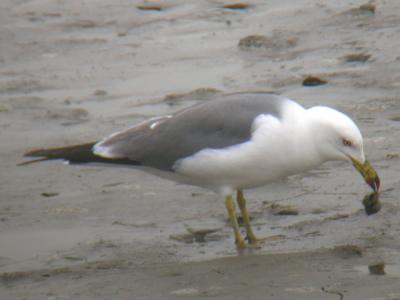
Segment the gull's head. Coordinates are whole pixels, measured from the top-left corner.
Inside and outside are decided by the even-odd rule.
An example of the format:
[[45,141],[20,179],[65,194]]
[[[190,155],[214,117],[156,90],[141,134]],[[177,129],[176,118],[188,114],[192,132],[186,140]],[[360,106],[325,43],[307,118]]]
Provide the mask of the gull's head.
[[365,158],[363,147],[363,139],[360,130],[351,118],[344,114],[336,110],[326,107],[319,106],[308,109],[308,112],[312,126],[311,127],[311,135],[314,140],[316,148],[323,161],[336,160],[342,160],[351,161],[356,169],[360,172],[367,184],[371,186],[374,191],[378,191],[380,185],[379,178],[376,172]]

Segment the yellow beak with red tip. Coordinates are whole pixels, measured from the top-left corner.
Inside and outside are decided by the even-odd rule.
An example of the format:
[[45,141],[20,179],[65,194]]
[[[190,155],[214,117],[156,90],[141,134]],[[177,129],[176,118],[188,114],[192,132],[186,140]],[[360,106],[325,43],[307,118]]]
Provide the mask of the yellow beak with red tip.
[[352,162],[354,166],[359,172],[363,177],[365,181],[374,191],[375,192],[379,192],[380,184],[380,180],[378,175],[374,168],[371,165],[366,159],[364,163],[363,163],[353,158],[351,158]]

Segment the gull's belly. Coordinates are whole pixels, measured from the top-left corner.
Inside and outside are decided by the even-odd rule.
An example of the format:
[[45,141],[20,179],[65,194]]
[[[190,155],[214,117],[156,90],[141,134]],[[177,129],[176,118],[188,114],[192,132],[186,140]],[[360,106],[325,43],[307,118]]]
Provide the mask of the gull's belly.
[[173,168],[175,172],[191,180],[195,184],[210,187],[214,189],[225,187],[233,189],[254,187],[261,186],[286,176],[309,170],[317,166],[322,162],[321,158],[315,151],[312,141],[312,137],[308,133],[307,127],[303,122],[304,109],[296,105],[287,105],[284,110],[283,119],[278,119],[270,115],[260,115],[254,120],[252,136],[249,141],[222,149],[204,149],[190,156],[177,161]]
[[318,165],[320,161],[311,160],[305,155],[289,149],[282,151],[281,145],[274,147],[269,147],[267,152],[263,147],[256,147],[250,142],[224,149],[209,149],[203,150],[193,156],[183,159],[176,165],[175,172],[187,178],[193,184],[208,187],[214,189],[225,187],[233,189],[243,189],[261,186],[287,176],[311,169]]

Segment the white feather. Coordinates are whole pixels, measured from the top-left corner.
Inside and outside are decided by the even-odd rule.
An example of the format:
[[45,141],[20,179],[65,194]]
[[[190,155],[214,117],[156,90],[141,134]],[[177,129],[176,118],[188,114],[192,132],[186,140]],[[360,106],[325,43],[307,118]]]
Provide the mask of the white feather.
[[[311,143],[307,143],[308,136],[306,124],[302,122],[305,111],[301,106],[289,101],[283,108],[283,116],[281,120],[269,115],[258,115],[253,124],[253,133],[250,141],[223,149],[205,149],[177,162],[174,169],[177,173],[192,179],[195,183],[221,192],[260,186],[272,181],[316,166],[321,163],[321,159],[316,155]],[[309,146],[309,149],[304,149],[300,155],[296,149],[300,144],[303,148]],[[304,153],[308,153],[304,158]]]

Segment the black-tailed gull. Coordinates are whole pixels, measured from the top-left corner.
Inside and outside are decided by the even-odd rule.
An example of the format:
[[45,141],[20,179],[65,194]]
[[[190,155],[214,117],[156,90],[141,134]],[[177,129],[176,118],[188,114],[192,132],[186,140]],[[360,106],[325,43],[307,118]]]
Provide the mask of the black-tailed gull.
[[208,188],[222,195],[234,230],[236,245],[240,248],[245,247],[245,242],[240,233],[233,198],[236,191],[237,201],[246,227],[247,239],[250,244],[256,243],[257,239],[252,230],[242,190],[249,188],[258,187],[287,176],[312,169],[327,161],[338,160],[350,161],[362,175],[367,183],[377,192],[380,184],[378,175],[365,158],[363,148],[363,140],[359,129],[349,117],[334,109],[318,105],[307,110],[295,102],[282,96],[266,93],[236,93],[220,96],[216,100],[203,102],[170,115],[152,118],[133,127],[113,134],[99,141],[79,145],[30,151],[25,156],[44,157],[35,161],[58,159],[63,159],[72,163],[105,163],[129,165],[176,181]]

